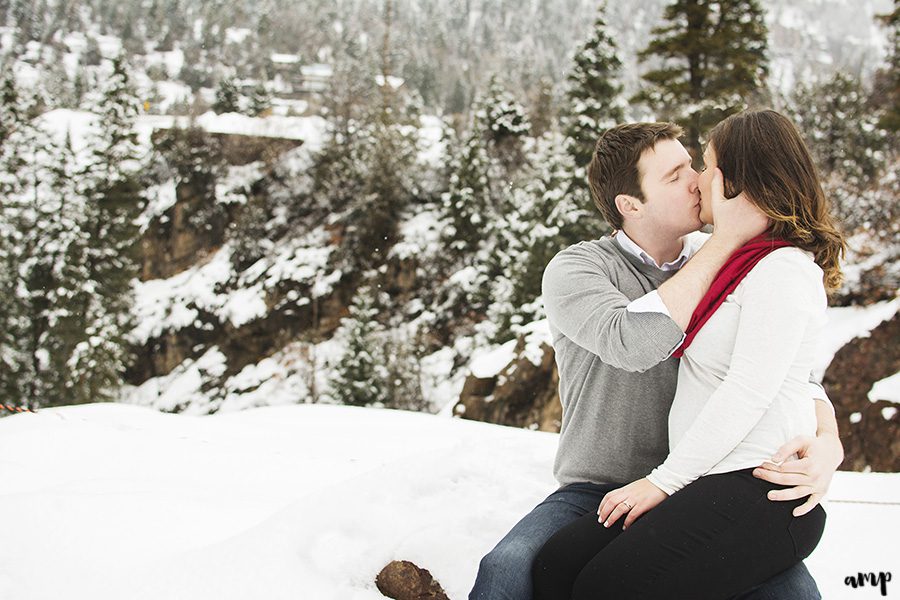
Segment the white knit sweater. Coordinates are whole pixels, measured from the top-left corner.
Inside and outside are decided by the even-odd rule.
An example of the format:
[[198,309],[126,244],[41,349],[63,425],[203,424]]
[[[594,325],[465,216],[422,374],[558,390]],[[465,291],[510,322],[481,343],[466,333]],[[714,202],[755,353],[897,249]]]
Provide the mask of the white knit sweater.
[[809,378],[813,360],[826,319],[827,303],[822,271],[810,253],[792,247],[775,250],[760,261],[741,282],[698,333],[680,361],[677,390],[669,416],[669,457],[647,477],[670,495],[700,476],[754,467],[769,459],[783,444],[798,435],[816,435],[815,402],[810,394]]

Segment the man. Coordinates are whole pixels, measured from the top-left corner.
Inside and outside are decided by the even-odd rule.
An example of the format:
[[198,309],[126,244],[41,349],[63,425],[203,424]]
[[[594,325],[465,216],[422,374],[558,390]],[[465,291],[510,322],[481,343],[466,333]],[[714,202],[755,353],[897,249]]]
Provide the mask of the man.
[[[743,197],[713,200],[716,228],[710,237],[695,232],[701,227],[697,174],[691,167],[691,158],[678,140],[682,129],[670,123],[639,123],[615,127],[600,136],[588,171],[595,204],[618,233],[611,237],[575,244],[553,257],[543,275],[543,295],[556,355],[563,416],[554,474],[562,486],[522,519],[481,562],[470,600],[531,599],[531,563],[544,542],[562,527],[596,508],[607,492],[648,475],[668,455],[667,420],[676,385],[678,362],[670,356],[681,343],[693,312],[722,265],[735,250],[768,227],[765,217]],[[753,474],[774,483],[795,486],[769,494],[772,502],[810,497],[794,514],[810,511],[822,497],[843,457],[832,406],[825,400],[816,402],[818,437],[794,439]],[[782,599],[803,600],[820,598],[816,585],[802,563],[741,596],[742,600]],[[823,389],[810,387],[813,397],[825,398]],[[797,453],[800,459],[781,462]]]

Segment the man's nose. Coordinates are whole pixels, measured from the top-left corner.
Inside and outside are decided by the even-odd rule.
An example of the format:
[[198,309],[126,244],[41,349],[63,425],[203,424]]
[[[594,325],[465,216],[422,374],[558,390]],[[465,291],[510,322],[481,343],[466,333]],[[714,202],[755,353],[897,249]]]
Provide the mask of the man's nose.
[[690,183],[689,190],[691,193],[695,193],[699,191],[699,175],[696,170],[692,168],[690,171]]

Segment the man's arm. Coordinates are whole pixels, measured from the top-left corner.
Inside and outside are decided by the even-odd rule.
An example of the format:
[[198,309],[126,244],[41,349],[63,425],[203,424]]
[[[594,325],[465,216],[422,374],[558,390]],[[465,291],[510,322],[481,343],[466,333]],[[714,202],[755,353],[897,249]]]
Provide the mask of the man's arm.
[[604,258],[588,248],[577,245],[560,252],[549,263],[544,272],[542,282],[542,296],[547,316],[551,324],[569,339],[597,356],[606,364],[632,372],[642,372],[665,360],[681,342],[684,334],[669,317],[659,312],[636,313],[625,310],[630,301],[611,281]]
[[717,273],[734,251],[747,241],[765,230],[768,224],[766,217],[743,196],[725,200],[722,194],[721,174],[719,174],[718,197],[713,199],[713,210],[718,224],[711,238],[681,270],[651,294],[658,293],[669,313],[653,311],[642,312],[627,310],[630,300],[614,286],[600,259],[575,246],[561,252],[552,259],[545,270],[542,281],[542,294],[548,319],[564,335],[611,366],[632,372],[643,372],[668,358],[681,342],[693,311],[708,289]]
[[[834,474],[844,459],[844,450],[839,438],[838,429],[832,404],[829,401],[817,398],[815,403],[817,422],[817,432],[815,437],[800,436],[785,444],[773,457],[771,462],[766,462],[752,473],[757,477],[776,484],[795,486],[787,489],[773,491],[769,493],[769,500],[781,501],[792,500],[810,495],[805,503],[793,510],[794,516],[802,516],[814,508],[826,494]],[[787,461],[784,459],[796,453],[799,458]]]

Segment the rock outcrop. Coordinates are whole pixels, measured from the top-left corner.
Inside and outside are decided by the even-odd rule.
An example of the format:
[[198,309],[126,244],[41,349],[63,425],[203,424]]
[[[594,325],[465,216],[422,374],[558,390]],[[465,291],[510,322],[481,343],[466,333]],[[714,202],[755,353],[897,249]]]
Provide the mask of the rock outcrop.
[[558,376],[552,347],[542,343],[541,348],[543,352],[539,364],[535,365],[530,359],[523,355],[525,337],[519,337],[515,351],[515,359],[496,376],[491,378],[479,378],[470,374],[465,383],[455,413],[467,419],[555,432],[559,431],[562,412],[558,394]]
[[857,338],[839,350],[825,374],[823,384],[834,405],[841,439],[845,449],[845,458],[841,470],[863,471],[868,468],[880,472],[900,472],[900,425],[895,404],[884,400],[873,402],[868,399],[868,394],[875,382],[900,372],[900,313],[884,322],[872,331],[869,337]]

